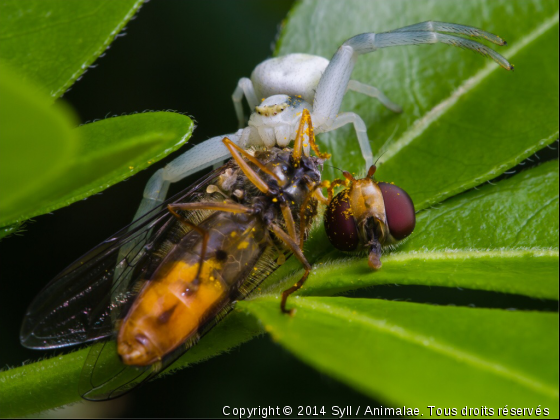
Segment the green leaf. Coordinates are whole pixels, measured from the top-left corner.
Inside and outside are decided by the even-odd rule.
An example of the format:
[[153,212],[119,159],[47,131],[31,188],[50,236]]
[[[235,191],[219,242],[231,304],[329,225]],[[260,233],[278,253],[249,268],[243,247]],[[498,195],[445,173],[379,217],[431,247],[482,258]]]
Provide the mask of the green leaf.
[[[192,133],[193,125],[189,117],[168,113],[158,113],[127,116],[86,125],[76,130],[69,129],[75,124],[69,113],[48,106],[49,102],[63,93],[103,51],[143,2],[136,0],[93,2],[70,2],[58,0],[42,1],[26,0],[22,1],[4,1],[0,6],[0,58],[14,68],[12,72],[2,71],[0,86],[3,99],[0,118],[3,126],[0,183],[2,199],[0,203],[0,226],[20,223],[29,218],[52,211],[89,196],[129,177],[172,152],[186,142]],[[27,88],[21,77],[38,82],[36,86]],[[47,88],[52,98],[44,97],[39,92]],[[56,108],[63,108],[63,104],[57,104]]]
[[[538,1],[532,4],[524,1],[471,1],[462,3],[460,8],[455,2],[397,1],[365,2],[310,1],[299,4],[285,26],[277,53],[305,52],[330,58],[341,44],[352,35],[367,32],[383,32],[419,22],[433,20],[460,23],[478,27],[499,35],[508,41],[508,47],[494,47],[516,65],[516,72],[507,72],[491,61],[472,53],[441,44],[387,48],[359,57],[351,78],[379,88],[404,109],[403,114],[395,114],[367,96],[352,92],[346,94],[340,111],[353,111],[364,118],[374,153],[381,157],[377,179],[393,182],[406,190],[412,197],[418,210],[493,178],[556,139],[558,135],[558,2]],[[364,170],[353,128],[349,126],[320,136],[324,148],[333,154],[332,166],[360,173]],[[327,166],[325,174],[329,178],[340,177],[339,172]]]
[[45,88],[53,99],[57,98],[69,88],[105,50],[142,4],[143,0],[95,1],[39,0],[4,0],[0,6],[0,58],[19,70],[22,77],[33,80]]
[[293,317],[284,316],[278,309],[279,301],[277,297],[264,297],[239,303],[239,307],[258,317],[272,337],[303,361],[369,395],[395,406],[419,407],[422,415],[430,415],[427,406],[433,405],[440,408],[489,407],[496,409],[504,407],[550,408],[552,417],[558,416],[558,339],[557,314],[430,305],[369,299],[327,298],[294,298],[291,303],[298,309]]
[[418,216],[417,227],[412,237],[398,251],[461,249],[484,250],[507,250],[524,249],[549,250],[558,248],[559,233],[558,210],[558,185],[559,181],[558,160],[553,160],[528,170],[521,172],[510,178],[494,184],[486,184],[478,189],[454,197],[439,205],[421,212]]
[[0,135],[0,197],[0,214],[12,207],[17,208],[22,199],[38,193],[45,184],[49,184],[63,173],[67,161],[73,159],[76,149],[76,134],[70,127],[75,124],[75,116],[63,104],[53,107],[48,97],[39,93],[38,87],[20,81],[13,70],[2,64],[0,74],[0,124],[2,128]]
[[[0,226],[22,221],[41,214],[47,213],[99,192],[118,182],[128,178],[181,147],[190,138],[193,128],[193,121],[184,115],[168,112],[154,112],[111,118],[82,126],[75,130],[78,141],[76,155],[71,159],[67,159],[58,177],[48,182],[39,181],[42,192],[32,195],[27,195],[16,203],[6,207],[1,211]],[[17,164],[25,167],[27,156],[23,155],[18,157]]]

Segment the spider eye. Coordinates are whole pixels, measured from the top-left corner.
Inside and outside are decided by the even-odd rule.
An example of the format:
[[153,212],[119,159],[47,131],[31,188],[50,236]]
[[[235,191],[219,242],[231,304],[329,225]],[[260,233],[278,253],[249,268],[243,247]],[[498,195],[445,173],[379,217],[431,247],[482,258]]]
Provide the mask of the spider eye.
[[335,196],[326,209],[324,217],[324,224],[327,235],[331,243],[338,249],[344,251],[352,251],[358,249],[359,241],[357,225],[352,211],[350,205],[348,194],[348,190],[344,190]]
[[409,195],[402,189],[395,185],[379,181],[378,186],[380,187],[383,197],[388,226],[391,234],[395,239],[400,240],[404,239],[413,232],[415,225],[415,214],[414,205]]

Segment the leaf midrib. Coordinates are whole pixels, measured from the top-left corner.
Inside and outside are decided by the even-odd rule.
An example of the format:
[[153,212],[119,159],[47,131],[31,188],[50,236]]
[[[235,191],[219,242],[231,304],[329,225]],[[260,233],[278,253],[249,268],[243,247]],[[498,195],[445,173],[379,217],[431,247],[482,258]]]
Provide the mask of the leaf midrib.
[[[320,298],[297,297],[298,306],[311,310],[316,313],[321,312],[328,317],[336,317],[347,322],[357,322],[367,327],[392,336],[415,345],[426,348],[461,363],[466,363],[478,369],[507,379],[549,398],[558,398],[558,389],[544,383],[540,380],[508,366],[482,358],[477,354],[459,348],[440,339],[418,333],[387,321],[387,319],[379,320],[366,315],[361,315],[355,312],[336,305],[330,297],[328,305],[322,302]],[[273,297],[261,296],[258,300],[273,300],[277,304],[277,298]],[[334,298],[338,300],[347,298]]]
[[[399,252],[398,251],[384,256],[384,262],[409,262],[417,260],[425,261],[428,260],[459,260],[474,259],[497,258],[518,258],[530,256],[533,257],[559,257],[559,249],[551,247],[517,247],[519,248],[479,249],[452,249],[452,248],[441,250],[415,250]],[[336,261],[336,265],[352,264],[356,262],[363,263],[363,257],[351,257]],[[331,270],[333,266],[324,268],[318,267],[312,271]]]
[[529,254],[533,257],[559,257],[559,251],[557,248],[547,247],[520,247],[518,248],[506,248],[481,250],[475,249],[449,249],[434,251],[425,250],[417,251],[395,252],[385,257],[384,261],[399,261],[426,260],[443,260],[491,258],[516,258],[525,257]]

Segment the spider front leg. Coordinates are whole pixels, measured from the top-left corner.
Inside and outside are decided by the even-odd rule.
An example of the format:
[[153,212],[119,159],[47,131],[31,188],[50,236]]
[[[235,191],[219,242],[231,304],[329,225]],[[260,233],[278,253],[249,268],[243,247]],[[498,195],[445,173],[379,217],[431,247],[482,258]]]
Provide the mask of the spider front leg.
[[490,58],[507,70],[512,70],[513,66],[502,56],[490,48],[478,42],[445,33],[453,33],[475,38],[482,38],[498,45],[506,45],[506,42],[497,36],[474,27],[441,22],[429,21],[382,33],[366,33],[354,36],[343,43],[334,55],[322,76],[318,85],[313,104],[314,116],[317,115],[318,121],[314,119],[316,126],[335,119],[339,111],[343,96],[347,89],[354,66],[358,56],[364,54],[376,51],[378,49],[396,46],[441,43],[472,50]]
[[165,200],[170,184],[179,181],[196,172],[210,166],[223,161],[231,157],[229,151],[224,145],[222,140],[226,137],[231,139],[235,144],[240,142],[249,134],[247,130],[240,130],[236,133],[225,136],[219,136],[211,138],[187,151],[168,164],[162,169],[158,170],[150,179],[145,188],[140,206],[135,215],[134,220],[138,219],[151,210],[159,205]]
[[[512,70],[513,66],[502,56],[490,48],[478,42],[446,33],[458,34],[476,38],[481,38],[499,45],[506,45],[505,41],[495,35],[479,29],[462,25],[431,21],[417,24],[384,33],[366,33],[355,36],[344,42],[334,55],[319,81],[313,103],[313,118],[315,126],[321,128],[321,131],[330,131],[333,127],[343,125],[343,120],[336,121],[345,92],[351,86],[350,79],[355,63],[359,55],[373,52],[380,48],[407,45],[442,43],[474,51],[493,60],[507,70]],[[361,126],[361,118],[345,117],[352,119],[357,130],[364,156],[370,152],[367,137]]]
[[246,125],[245,117],[243,109],[242,102],[243,97],[245,97],[251,110],[254,110],[259,103],[259,101],[256,95],[254,87],[252,82],[249,78],[243,77],[238,82],[238,84],[232,96],[233,103],[238,120],[240,129],[244,128]]

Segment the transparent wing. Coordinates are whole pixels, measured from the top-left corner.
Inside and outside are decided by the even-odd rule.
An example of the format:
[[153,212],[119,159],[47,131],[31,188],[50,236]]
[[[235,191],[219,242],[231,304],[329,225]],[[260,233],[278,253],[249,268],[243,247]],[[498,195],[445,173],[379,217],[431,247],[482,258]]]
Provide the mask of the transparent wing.
[[151,251],[156,250],[177,220],[166,210],[169,203],[191,201],[229,165],[227,164],[207,175],[194,185],[179,193],[103,242],[72,264],[50,282],[35,299],[31,304],[25,316],[20,333],[20,340],[25,347],[39,349],[56,348],[83,343],[111,336],[114,331],[114,323],[131,304],[138,290],[135,285],[149,279],[163,255]]
[[116,342],[113,340],[96,343],[91,347],[81,373],[78,388],[80,395],[85,399],[93,401],[102,401],[116,398],[125,394],[160,373],[162,369],[158,369],[154,366],[144,367],[136,367],[124,365],[118,356],[116,348]]

